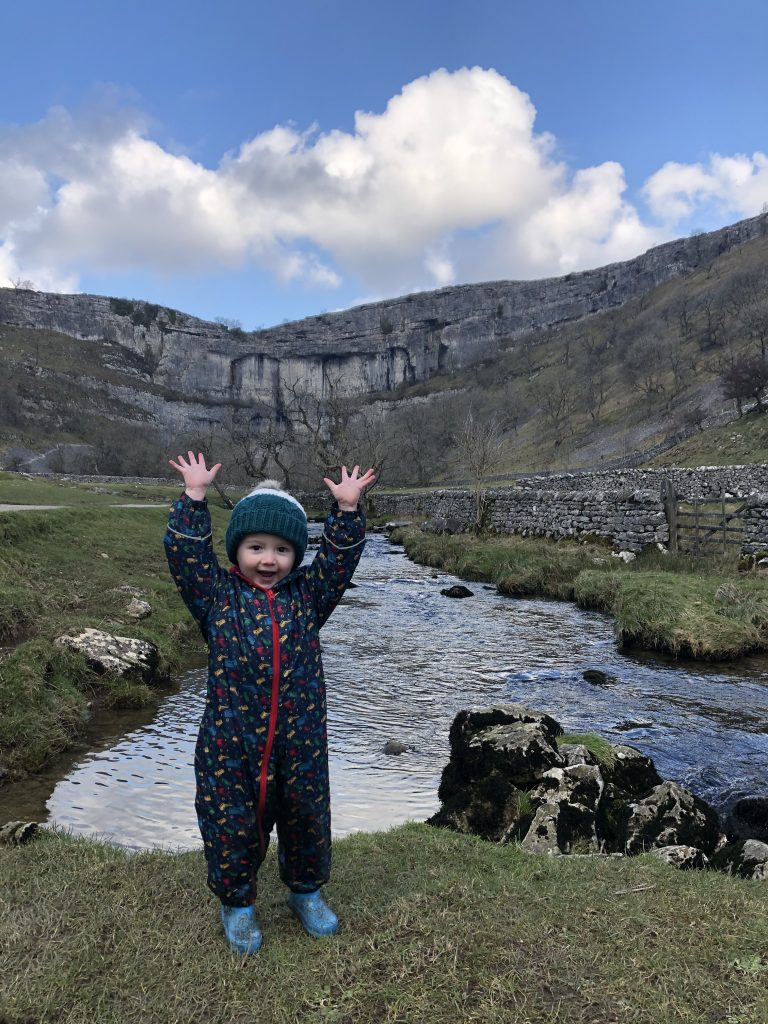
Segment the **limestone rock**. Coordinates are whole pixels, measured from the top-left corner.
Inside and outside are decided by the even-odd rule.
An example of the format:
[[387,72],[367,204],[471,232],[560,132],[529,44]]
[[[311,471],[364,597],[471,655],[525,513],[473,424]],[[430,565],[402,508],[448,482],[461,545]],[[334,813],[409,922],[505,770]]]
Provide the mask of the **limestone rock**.
[[143,600],[137,598],[133,598],[126,607],[125,614],[130,618],[137,621],[147,618],[151,614],[152,609],[149,603]]
[[552,856],[559,856],[562,852],[559,841],[559,827],[560,807],[556,804],[545,803],[538,808],[530,827],[526,835],[521,842],[522,848],[528,852],[544,854]]
[[714,862],[716,867],[729,873],[756,880],[768,880],[768,844],[757,840],[749,839],[726,845],[716,856]]
[[560,743],[558,746],[558,751],[566,766],[581,764],[592,765],[596,765],[597,761],[591,751],[584,744],[568,744]]
[[0,829],[0,845],[10,845],[17,846],[25,844],[33,839],[39,828],[39,824],[35,822],[12,821],[3,825]]
[[168,671],[162,666],[157,647],[149,642],[133,638],[117,636],[91,628],[87,628],[76,636],[63,635],[55,639],[54,643],[63,647],[68,647],[83,654],[96,672],[112,674],[152,684],[163,682],[168,679]]
[[578,804],[593,811],[596,810],[604,789],[604,783],[599,766],[582,763],[561,768],[557,767],[544,772],[538,785],[530,791],[530,799],[534,802],[538,801],[561,804],[568,803]]
[[622,550],[617,552],[613,552],[612,556],[622,561],[627,564],[635,560],[637,556],[634,552],[627,550]]
[[622,744],[612,746],[616,761],[611,767],[605,769],[606,780],[623,793],[633,796],[643,796],[654,787],[659,785],[662,781],[651,759],[633,747]]
[[655,848],[649,851],[652,855],[664,861],[675,868],[683,870],[698,869],[706,869],[709,865],[709,860],[702,850],[692,846],[682,845],[671,845]]
[[714,850],[720,833],[719,820],[716,812],[696,796],[674,782],[663,782],[652,790],[648,797],[629,806],[625,829],[625,852],[632,854],[641,853],[652,848],[673,845],[690,845],[701,849],[708,854]]

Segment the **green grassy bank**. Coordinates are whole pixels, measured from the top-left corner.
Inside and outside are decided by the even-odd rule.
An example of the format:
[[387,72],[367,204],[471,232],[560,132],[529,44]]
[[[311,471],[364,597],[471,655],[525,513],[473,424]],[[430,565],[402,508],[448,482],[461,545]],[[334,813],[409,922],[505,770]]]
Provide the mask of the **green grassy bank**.
[[[158,696],[142,682],[128,682],[91,671],[83,657],[52,645],[56,636],[92,627],[115,634],[140,638],[156,643],[166,664],[175,670],[182,662],[204,657],[202,638],[180,600],[166,568],[162,542],[170,499],[179,493],[178,489],[111,487],[109,495],[85,486],[70,486],[0,476],[0,502],[63,505],[51,510],[0,512],[0,725],[0,765],[12,778],[37,769],[72,742],[89,712],[89,704],[132,708],[153,702]],[[132,595],[119,589],[125,585],[135,588],[152,607],[151,616],[136,623],[125,613]],[[212,508],[218,534],[223,535],[227,512]],[[164,503],[159,507],[123,508],[115,505],[139,501]]]
[[616,639],[621,644],[701,660],[729,660],[752,653],[768,650],[768,581],[760,573],[739,571],[738,562],[647,552],[628,565],[612,557],[608,548],[600,544],[513,537],[438,536],[407,529],[394,537],[402,541],[412,560],[446,570],[462,578],[495,583],[501,593],[517,596],[538,596],[577,601],[582,607],[604,611],[614,617]]
[[334,844],[334,878],[326,891],[343,924],[339,936],[324,942],[307,937],[287,910],[272,854],[260,876],[259,914],[266,940],[258,956],[243,960],[229,953],[220,932],[215,901],[205,888],[203,855],[153,852],[130,855],[114,847],[50,832],[23,848],[0,848],[0,977],[0,1019],[6,1024],[125,1024],[143,1022],[220,1024],[360,1022],[578,1024],[760,1024],[768,1019],[768,886],[713,873],[677,872],[649,856],[627,860],[534,857],[519,850],[415,824],[383,833],[359,834]]

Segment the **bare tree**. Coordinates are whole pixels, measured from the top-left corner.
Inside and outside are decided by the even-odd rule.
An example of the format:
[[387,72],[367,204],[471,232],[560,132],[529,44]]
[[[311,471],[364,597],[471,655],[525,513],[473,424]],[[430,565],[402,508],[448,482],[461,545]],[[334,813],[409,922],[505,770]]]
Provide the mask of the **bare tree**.
[[739,416],[743,415],[743,404],[745,400],[754,399],[757,407],[757,411],[761,413],[765,411],[763,397],[768,386],[768,362],[759,357],[742,357],[735,360],[723,375],[723,388],[725,396],[732,399],[736,402]]
[[568,420],[574,408],[575,390],[575,382],[568,374],[562,374],[552,382],[536,382],[530,385],[530,393],[541,407],[545,417],[554,432],[556,444],[560,444],[565,436]]
[[381,473],[386,457],[386,444],[379,417],[361,405],[358,399],[343,392],[340,377],[334,380],[326,379],[326,395],[320,398],[308,389],[304,381],[282,384],[286,393],[285,412],[294,425],[294,443],[302,448],[313,471],[323,477],[338,473],[343,465],[349,466],[355,462],[372,466],[377,475],[377,484],[381,479]]
[[664,390],[664,380],[666,369],[666,348],[663,340],[657,333],[636,336],[622,355],[631,386],[645,397],[649,406]]
[[732,287],[727,303],[729,311],[735,320],[740,323],[746,335],[759,349],[761,358],[765,360],[768,355],[768,272],[763,269],[740,275]]
[[604,360],[599,358],[587,360],[584,379],[584,404],[594,424],[599,422],[601,410],[604,404],[608,385],[608,377]]
[[494,418],[483,421],[470,409],[459,429],[452,438],[455,449],[457,466],[471,478],[474,495],[475,514],[474,529],[480,532],[487,526],[489,507],[486,478],[495,470],[499,468],[505,452],[506,445],[501,425],[498,419]]

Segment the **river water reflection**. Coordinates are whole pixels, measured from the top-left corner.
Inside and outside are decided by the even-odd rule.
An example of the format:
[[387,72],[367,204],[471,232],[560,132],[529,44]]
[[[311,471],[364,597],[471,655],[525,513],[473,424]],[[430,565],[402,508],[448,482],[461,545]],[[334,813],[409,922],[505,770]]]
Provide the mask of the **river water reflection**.
[[[740,795],[768,791],[768,661],[755,659],[724,667],[675,663],[648,656],[624,656],[616,650],[609,618],[566,603],[506,598],[480,584],[472,584],[473,599],[453,600],[440,596],[440,589],[457,581],[453,577],[412,563],[380,535],[370,537],[354,582],[322,633],[329,706],[329,731],[334,835],[387,827],[411,819],[424,819],[436,809],[439,777],[448,756],[447,731],[459,708],[515,700],[550,713],[569,731],[598,731],[614,742],[628,742],[653,757],[662,776],[678,781],[722,809]],[[182,675],[179,691],[165,697],[151,723],[133,714],[103,724],[76,761],[27,783],[0,790],[0,818],[43,816],[76,832],[99,835],[134,849],[160,845],[178,849],[200,845],[194,811],[193,749],[205,691],[204,668]],[[382,753],[388,738],[400,739],[413,748],[396,757]],[[585,669],[600,669],[607,677],[597,684],[584,680]]]

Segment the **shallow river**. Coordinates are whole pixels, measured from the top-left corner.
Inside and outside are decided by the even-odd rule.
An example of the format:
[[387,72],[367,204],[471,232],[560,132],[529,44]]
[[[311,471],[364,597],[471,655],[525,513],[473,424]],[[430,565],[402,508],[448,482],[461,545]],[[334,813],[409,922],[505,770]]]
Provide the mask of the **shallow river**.
[[[327,685],[334,835],[386,827],[411,819],[424,819],[437,808],[437,785],[448,755],[447,730],[459,708],[515,700],[552,714],[568,731],[598,731],[614,742],[628,742],[653,757],[662,776],[679,781],[722,810],[742,794],[768,793],[768,660],[752,659],[730,666],[703,666],[617,652],[609,618],[566,603],[506,598],[480,584],[470,584],[474,597],[457,601],[438,593],[456,578],[412,563],[379,534],[369,539],[354,583],[322,632]],[[0,789],[0,822],[21,817],[52,821],[77,832],[99,835],[131,848],[199,846],[194,808],[193,750],[205,692],[204,668],[183,674],[178,691],[165,696],[150,722],[147,712],[101,716],[78,749],[32,780]],[[398,756],[386,755],[381,748],[392,737],[413,748]],[[597,685],[583,678],[585,669],[600,669],[609,677]]]

